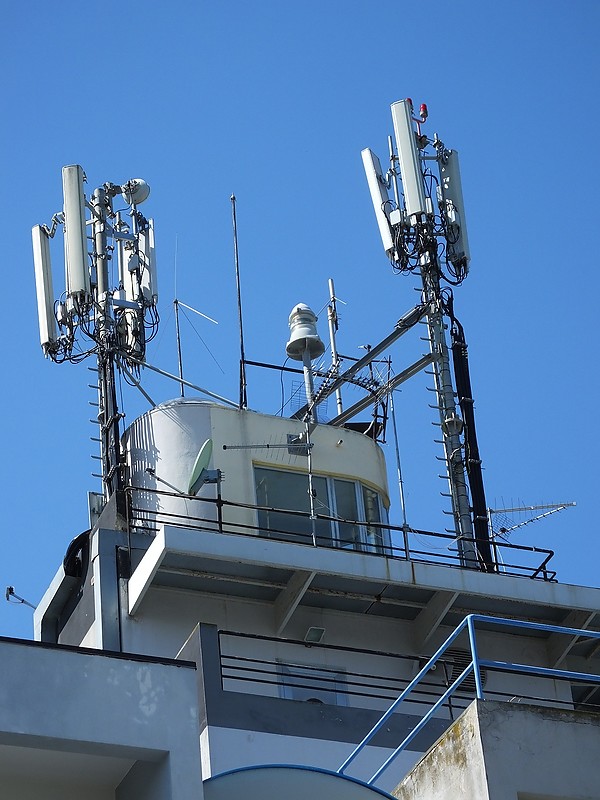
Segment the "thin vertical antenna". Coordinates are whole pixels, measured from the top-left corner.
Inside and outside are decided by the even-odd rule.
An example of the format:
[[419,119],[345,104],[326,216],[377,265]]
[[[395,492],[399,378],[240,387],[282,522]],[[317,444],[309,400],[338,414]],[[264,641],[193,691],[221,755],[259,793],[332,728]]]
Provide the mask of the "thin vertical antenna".
[[234,246],[234,259],[235,267],[237,296],[239,327],[240,347],[240,384],[239,409],[247,409],[247,390],[245,364],[245,357],[243,333],[243,324],[239,265],[237,228],[236,205],[236,199],[233,193],[230,198],[232,205],[232,215]]
[[176,332],[176,336],[178,359],[178,368],[180,383],[180,396],[184,397],[183,367],[182,362],[181,340],[180,336],[179,315],[179,302],[177,298],[174,301],[174,308]]
[[[328,281],[330,296],[330,302],[328,306],[328,317],[332,363],[336,376],[339,375],[339,359],[336,346],[335,335],[338,328],[338,319],[336,305],[336,301],[333,278]],[[341,388],[336,389],[336,397],[337,413],[340,414],[343,412]]]
[[174,296],[176,299],[178,294],[177,279],[178,254],[178,234],[176,234],[175,241],[174,265]]
[[184,397],[183,369],[181,343],[179,320],[179,302],[177,298],[177,277],[178,255],[178,234],[176,234],[175,243],[174,266],[174,309],[176,332],[176,339],[178,359],[178,370],[180,382],[180,396]]
[[407,521],[405,500],[403,476],[402,474],[398,436],[395,411],[392,391],[389,395],[390,409],[392,420],[395,450],[400,501],[403,520],[403,529],[407,529]]

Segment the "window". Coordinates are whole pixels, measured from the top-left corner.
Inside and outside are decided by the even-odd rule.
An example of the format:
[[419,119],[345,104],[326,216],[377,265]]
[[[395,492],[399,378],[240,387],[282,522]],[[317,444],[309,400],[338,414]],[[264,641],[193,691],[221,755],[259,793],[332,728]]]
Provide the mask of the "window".
[[280,676],[280,694],[282,698],[315,703],[347,705],[346,682],[345,672],[336,668],[324,668],[320,666],[288,664],[280,663],[278,669]]
[[[344,520],[359,520],[356,492],[356,486],[354,482],[335,479],[334,483],[336,506],[336,516]],[[338,540],[341,547],[347,548],[360,549],[361,541],[361,532],[358,524],[346,521],[337,523]]]
[[[256,493],[258,509],[258,524],[262,535],[272,538],[308,544],[313,544],[313,525],[317,545],[383,553],[389,546],[389,531],[378,526],[387,519],[386,510],[378,493],[360,482],[316,475],[312,478],[315,514],[332,518],[309,520],[310,502],[307,474],[255,466]],[[296,515],[287,511],[305,513]]]
[[[270,537],[312,544],[312,522],[307,516],[295,515],[271,509],[278,509],[310,513],[310,501],[307,476],[303,474],[255,467],[257,505],[267,507],[267,510],[258,510],[258,523],[262,534]],[[313,481],[315,513],[330,515],[326,478],[314,476]],[[315,520],[315,534],[318,544],[331,545],[331,524],[325,520]]]

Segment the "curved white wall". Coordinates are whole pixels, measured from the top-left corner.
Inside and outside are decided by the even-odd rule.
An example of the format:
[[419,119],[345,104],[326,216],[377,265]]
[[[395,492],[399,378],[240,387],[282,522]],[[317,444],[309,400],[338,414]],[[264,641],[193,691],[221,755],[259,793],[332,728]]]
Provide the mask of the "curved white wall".
[[[223,499],[248,504],[256,503],[253,468],[257,464],[307,472],[307,456],[289,454],[287,447],[264,447],[286,444],[288,435],[301,435],[305,425],[299,421],[230,408],[195,399],[180,398],[160,405],[135,420],[123,436],[131,486],[149,492],[135,491],[133,504],[148,510],[178,514],[184,518],[201,516],[215,519],[214,505],[182,498],[154,494],[155,490],[169,493],[186,492],[195,460],[202,445],[210,437],[213,441],[213,455],[209,468],[222,470],[223,479],[221,487]],[[378,491],[389,505],[385,463],[382,451],[370,438],[356,432],[319,424],[312,434],[312,467],[315,474],[336,476],[362,481]],[[254,524],[254,512],[246,509],[225,508],[225,521]],[[199,497],[215,498],[215,485],[207,485],[200,490]]]

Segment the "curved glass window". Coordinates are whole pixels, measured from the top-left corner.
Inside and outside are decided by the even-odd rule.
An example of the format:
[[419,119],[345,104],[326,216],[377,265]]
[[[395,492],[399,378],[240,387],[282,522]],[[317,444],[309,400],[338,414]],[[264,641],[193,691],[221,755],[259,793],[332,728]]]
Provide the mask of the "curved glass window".
[[[389,549],[389,531],[380,525],[387,519],[386,510],[379,494],[373,489],[357,481],[315,475],[312,480],[314,509],[317,519],[310,520],[310,500],[307,474],[255,466],[256,495],[258,508],[258,523],[261,535],[286,541],[382,553]],[[320,515],[331,519],[318,519]]]

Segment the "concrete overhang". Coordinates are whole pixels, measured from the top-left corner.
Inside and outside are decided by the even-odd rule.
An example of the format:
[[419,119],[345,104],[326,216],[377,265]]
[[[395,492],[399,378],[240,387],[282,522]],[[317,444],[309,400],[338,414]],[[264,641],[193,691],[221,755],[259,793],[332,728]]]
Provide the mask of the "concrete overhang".
[[274,602],[296,573],[314,574],[301,599],[301,604],[414,620],[418,617],[428,628],[458,624],[467,613],[479,613],[560,624],[574,608],[595,614],[600,608],[600,590],[500,574],[491,574],[469,569],[390,558],[381,555],[277,541],[265,538],[165,526],[160,529],[131,576],[129,583],[129,613],[134,616],[151,587],[162,586],[258,599]]

